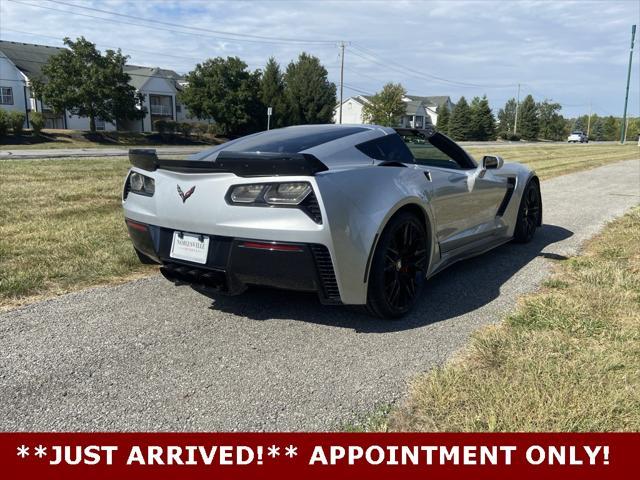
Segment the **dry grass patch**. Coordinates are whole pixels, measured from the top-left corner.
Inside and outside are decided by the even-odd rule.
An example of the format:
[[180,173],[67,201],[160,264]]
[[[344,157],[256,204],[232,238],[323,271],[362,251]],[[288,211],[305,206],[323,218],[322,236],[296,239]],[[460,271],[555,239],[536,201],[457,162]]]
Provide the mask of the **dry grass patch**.
[[128,239],[120,202],[121,191],[129,161],[123,158],[90,158],[92,159],[32,160],[0,161],[0,308],[14,306],[36,297],[55,295],[80,288],[135,276],[153,270],[140,264]]
[[455,362],[415,379],[407,403],[391,413],[387,427],[392,430],[445,431],[640,431],[640,207],[625,216],[613,222],[597,237],[588,244],[583,254],[563,263],[541,291],[524,299],[520,308],[501,325],[482,328],[473,338],[469,347]]

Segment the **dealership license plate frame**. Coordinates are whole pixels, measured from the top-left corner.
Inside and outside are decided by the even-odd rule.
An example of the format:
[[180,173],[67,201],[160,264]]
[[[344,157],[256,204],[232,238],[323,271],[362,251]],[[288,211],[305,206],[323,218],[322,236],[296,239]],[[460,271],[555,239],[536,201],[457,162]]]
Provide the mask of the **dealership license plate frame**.
[[[176,259],[201,264],[203,265],[207,263],[210,241],[210,237],[206,235],[195,234],[177,231],[174,231],[173,236],[170,253],[170,257]],[[183,243],[186,241],[192,241],[203,246],[200,248],[190,248]]]

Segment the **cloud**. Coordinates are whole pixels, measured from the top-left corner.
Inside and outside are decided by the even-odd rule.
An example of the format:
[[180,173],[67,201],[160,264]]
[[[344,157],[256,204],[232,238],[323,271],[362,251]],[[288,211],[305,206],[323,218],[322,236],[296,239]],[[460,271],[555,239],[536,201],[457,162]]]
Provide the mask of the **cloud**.
[[[348,1],[199,1],[59,0],[66,3],[133,16],[120,17],[45,0],[0,0],[0,36],[5,39],[60,46],[62,37],[84,36],[102,48],[120,48],[131,57],[131,63],[160,66],[186,72],[208,57],[238,55],[252,68],[261,68],[272,55],[284,66],[304,50],[318,56],[327,67],[332,81],[339,81],[338,40],[347,41],[345,84],[372,93],[389,81],[402,82],[411,93],[429,95],[473,96],[487,94],[496,109],[517,92],[515,84],[522,83],[523,92],[532,92],[536,98],[549,97],[565,105],[564,114],[572,115],[585,112],[590,101],[596,104],[602,114],[621,114],[632,19],[640,17],[640,4],[632,1],[575,2],[539,1],[498,2],[488,1]],[[639,63],[636,55],[630,99],[631,112],[638,116],[640,107],[638,81]],[[277,39],[309,41],[305,44]],[[275,40],[258,40],[259,35]],[[450,81],[436,80],[433,75]],[[356,93],[345,87],[347,94]]]

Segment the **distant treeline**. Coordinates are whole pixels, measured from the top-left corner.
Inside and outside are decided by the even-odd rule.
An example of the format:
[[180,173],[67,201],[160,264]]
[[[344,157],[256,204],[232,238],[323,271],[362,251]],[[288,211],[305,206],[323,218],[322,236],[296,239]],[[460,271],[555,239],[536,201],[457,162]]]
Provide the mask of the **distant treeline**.
[[[463,96],[450,112],[444,111],[439,115],[437,128],[457,140],[491,140],[499,137],[508,140],[547,140],[558,141],[565,140],[571,131],[578,130],[588,133],[591,140],[601,141],[610,140],[620,140],[622,119],[614,116],[601,117],[592,113],[590,120],[588,114],[575,118],[565,118],[560,114],[561,104],[545,99],[537,103],[531,95],[527,95],[518,107],[516,126],[516,99],[511,97],[499,111],[496,120],[485,98],[475,97],[469,105]],[[628,118],[627,139],[635,141],[640,134],[640,118]]]

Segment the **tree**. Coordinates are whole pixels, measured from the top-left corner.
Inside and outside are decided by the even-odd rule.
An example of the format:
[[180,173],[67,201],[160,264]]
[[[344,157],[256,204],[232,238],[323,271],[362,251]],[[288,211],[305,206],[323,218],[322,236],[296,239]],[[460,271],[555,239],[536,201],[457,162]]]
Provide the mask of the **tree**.
[[486,95],[481,98],[475,97],[472,101],[470,108],[469,138],[467,139],[482,141],[491,140],[495,139],[496,127],[495,120]]
[[471,110],[464,96],[463,95],[453,109],[449,124],[449,135],[455,140],[469,140],[470,132]]
[[222,135],[236,135],[249,133],[257,130],[261,118],[260,85],[260,72],[249,72],[246,64],[237,57],[216,57],[196,66],[186,77],[188,84],[179,97],[191,114],[199,119],[215,119],[218,133]]
[[588,116],[585,115],[578,117],[574,121],[572,129],[575,131],[582,131],[586,133],[587,127],[587,117]]
[[451,115],[449,108],[445,105],[439,108],[437,119],[437,130],[441,132],[446,135],[449,135],[449,126]]
[[637,118],[629,118],[628,123],[628,127],[626,131],[626,140],[633,142],[638,141],[638,137],[640,136],[640,118],[636,117]]
[[406,103],[402,100],[406,95],[406,91],[401,84],[388,83],[383,86],[382,90],[370,98],[370,102],[363,107],[363,117],[365,122],[385,126],[396,126],[401,116],[405,114],[406,110]]
[[285,93],[288,117],[285,124],[319,124],[331,122],[336,101],[336,85],[328,80],[328,72],[318,58],[303,52],[299,56],[297,61],[289,63],[284,76]]
[[539,122],[537,106],[531,94],[526,96],[520,107],[518,126],[518,133],[526,140],[537,140],[539,133]]
[[600,117],[596,117],[592,124],[591,132],[590,136],[593,140],[597,141],[601,141],[605,139],[605,129],[604,120]]
[[537,104],[537,108],[539,119],[539,137],[544,139],[557,141],[564,140],[568,133],[566,127],[564,117],[558,113],[561,109],[561,105],[546,99]]
[[619,140],[620,136],[620,120],[612,116],[607,116],[604,120],[604,139],[610,141],[615,140]]
[[515,116],[517,104],[515,97],[508,100],[503,108],[499,110],[498,115],[499,128],[503,132],[513,132],[515,121]]
[[108,122],[116,122],[120,120],[143,118],[144,112],[140,107],[143,95],[136,93],[135,87],[129,84],[130,76],[124,72],[123,68],[128,57],[123,55],[121,51],[106,50],[103,56],[96,48],[94,44],[81,37],[74,42],[65,37],[64,43],[70,48],[50,58],[42,68],[42,72],[46,78],[47,82],[34,82],[34,90],[38,98],[43,99],[54,111],[59,113],[68,110],[71,114],[90,118],[90,131],[96,132],[96,117]]
[[268,61],[262,74],[260,85],[260,99],[264,110],[268,107],[273,107],[273,115],[271,121],[271,127],[280,127],[285,125],[286,114],[284,96],[284,84],[283,75],[280,70],[280,66],[272,56]]

